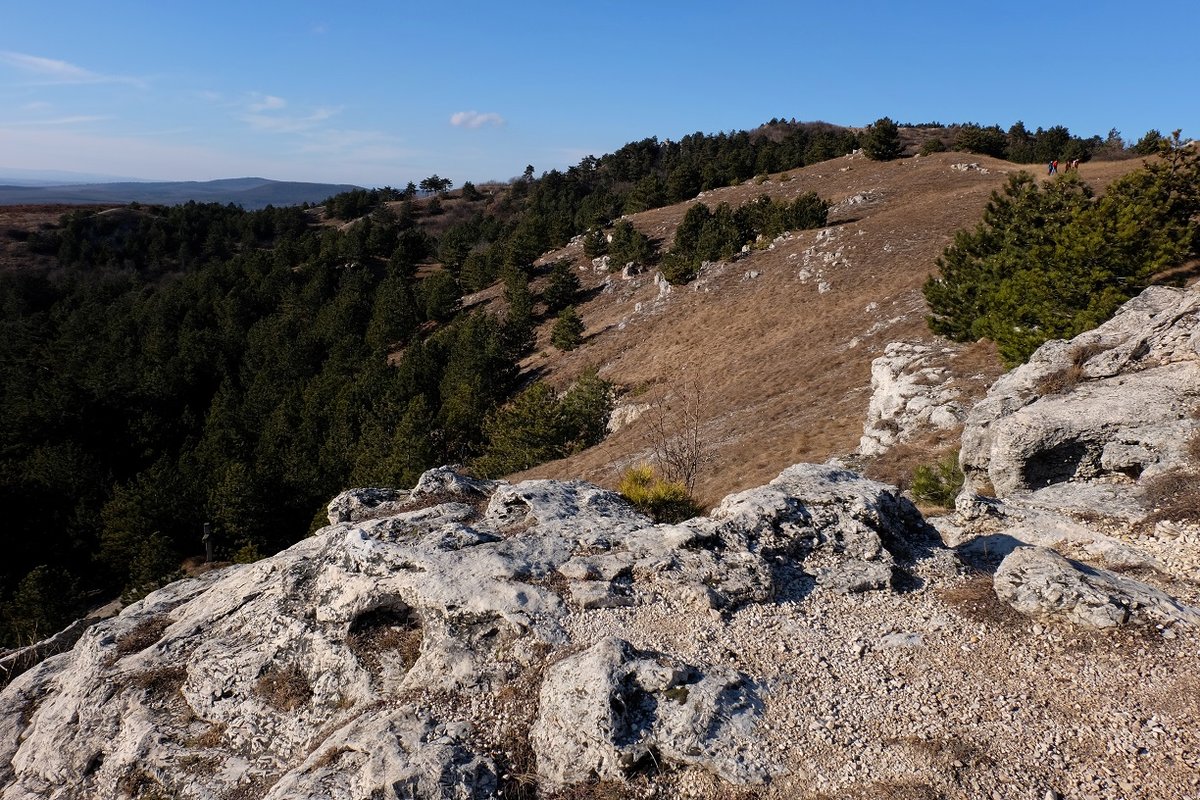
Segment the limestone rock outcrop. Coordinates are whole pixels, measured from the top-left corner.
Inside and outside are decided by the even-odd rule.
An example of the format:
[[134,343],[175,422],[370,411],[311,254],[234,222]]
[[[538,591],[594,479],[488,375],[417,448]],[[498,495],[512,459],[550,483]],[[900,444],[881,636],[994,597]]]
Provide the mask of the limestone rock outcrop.
[[936,362],[949,354],[948,350],[938,351],[928,345],[904,342],[893,342],[888,344],[883,355],[873,360],[871,368],[871,394],[864,429],[858,450],[864,456],[878,456],[897,443],[905,441],[916,432],[933,428],[948,429],[957,425],[966,413],[957,391],[951,384],[951,370]]
[[1188,439],[1200,426],[1195,413],[1200,406],[1200,290],[1151,287],[1129,302],[1108,322],[1071,340],[1047,342],[1035,352],[1029,362],[1003,376],[967,416],[960,455],[969,490],[991,487],[998,496],[1032,491],[1063,482],[1104,478],[1137,480],[1152,477],[1166,465],[1180,461]]
[[1070,562],[1054,551],[1039,547],[1020,547],[1004,558],[994,576],[994,586],[998,597],[1019,612],[1034,617],[1063,620],[1083,628],[1104,629],[1133,624],[1171,625],[1177,623],[1200,624],[1200,610],[1184,605],[1160,590],[1142,582],[1105,570]]
[[705,672],[661,654],[640,652],[621,639],[609,638],[551,667],[541,688],[538,716],[530,736],[543,784],[553,788],[595,779],[618,780],[651,759],[701,764],[732,783],[761,782],[766,772],[740,758],[739,744],[750,738],[763,705],[748,677],[724,667]]
[[[753,737],[761,702],[751,680],[728,666],[695,663],[607,638],[581,639],[571,621],[594,610],[673,604],[706,620],[751,605],[772,603],[782,580],[818,591],[886,590],[920,559],[942,553],[935,535],[897,490],[831,465],[795,465],[766,486],[729,496],[708,516],[673,525],[655,525],[613,493],[583,482],[529,481],[515,484],[474,480],[448,468],[427,472],[413,490],[362,489],[344,493],[329,504],[330,527],[274,556],[250,565],[235,565],[171,584],[85,631],[73,649],[30,668],[0,692],[0,798],[75,798],[164,795],[197,798],[490,797],[510,775],[495,760],[513,737],[529,737],[495,711],[499,689],[519,676],[541,673],[553,653],[585,650],[549,668],[539,689],[544,702],[533,739],[539,772],[550,785],[627,774],[646,753],[738,782],[759,781],[771,768],[763,759],[745,760],[742,747]],[[578,687],[575,666],[598,669],[596,683]]]

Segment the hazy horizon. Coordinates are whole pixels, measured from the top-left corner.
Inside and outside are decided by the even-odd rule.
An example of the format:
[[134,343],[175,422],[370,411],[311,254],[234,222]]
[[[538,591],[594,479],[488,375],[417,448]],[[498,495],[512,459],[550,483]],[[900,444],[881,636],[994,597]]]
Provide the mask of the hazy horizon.
[[455,182],[509,180],[532,164],[538,174],[617,150],[630,141],[752,128],[774,117],[862,127],[885,115],[902,122],[1024,123],[1030,130],[1062,124],[1084,138],[1117,129],[1130,142],[1150,129],[1200,133],[1200,109],[1185,102],[1200,60],[1190,38],[1200,24],[1200,5],[1183,5],[1165,14],[1138,14],[1112,0],[1088,4],[1016,0],[1002,10],[934,0],[918,8],[869,0],[848,17],[840,7],[767,1],[751,6],[626,2],[563,4],[539,0],[503,6],[469,0],[449,6],[367,3],[348,13],[323,5],[232,4],[134,6],[67,0],[57,4],[12,4],[0,37],[0,155],[23,169],[151,181],[200,181],[257,174],[273,180],[401,186],[436,173]]

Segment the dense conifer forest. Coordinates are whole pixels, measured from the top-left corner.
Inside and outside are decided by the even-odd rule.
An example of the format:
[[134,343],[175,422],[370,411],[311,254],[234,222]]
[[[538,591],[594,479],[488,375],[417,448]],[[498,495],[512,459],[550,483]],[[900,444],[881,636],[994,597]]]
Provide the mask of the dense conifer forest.
[[[501,473],[587,446],[603,434],[610,387],[592,376],[560,395],[541,385],[521,386],[517,367],[540,317],[569,307],[577,288],[559,281],[544,301],[530,293],[534,259],[577,234],[606,225],[622,214],[687,199],[703,190],[843,154],[857,145],[853,132],[827,125],[776,124],[758,131],[635,142],[612,154],[535,177],[533,167],[508,185],[449,193],[450,181],[437,175],[404,189],[357,190],[330,198],[321,210],[292,207],[254,211],[214,204],[79,210],[28,239],[29,248],[55,262],[54,269],[16,269],[0,275],[0,496],[11,510],[0,544],[0,640],[11,646],[48,635],[91,605],[118,593],[135,599],[178,574],[185,559],[202,555],[201,526],[212,523],[219,560],[251,560],[296,541],[314,526],[330,496],[352,485],[410,486],[422,470],[442,462],[471,463],[480,473]],[[504,313],[460,310],[460,297],[503,278]]]

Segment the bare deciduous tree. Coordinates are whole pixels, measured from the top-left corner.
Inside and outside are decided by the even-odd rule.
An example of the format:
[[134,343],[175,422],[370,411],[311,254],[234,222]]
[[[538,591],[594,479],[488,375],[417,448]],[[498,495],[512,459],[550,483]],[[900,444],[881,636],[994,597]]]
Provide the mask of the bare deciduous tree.
[[703,411],[706,405],[707,387],[694,378],[682,381],[668,389],[667,393],[653,406],[648,417],[647,440],[662,477],[668,481],[682,483],[690,493],[694,488],[697,475],[713,458],[712,443],[706,439],[703,429]]

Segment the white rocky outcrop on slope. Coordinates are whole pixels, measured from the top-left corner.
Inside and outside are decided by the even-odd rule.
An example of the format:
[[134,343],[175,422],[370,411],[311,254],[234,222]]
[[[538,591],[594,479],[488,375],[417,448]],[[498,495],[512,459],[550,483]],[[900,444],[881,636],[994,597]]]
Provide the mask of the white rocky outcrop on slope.
[[999,496],[1036,490],[1062,482],[1108,478],[1146,479],[1181,460],[1188,438],[1200,428],[1195,411],[1200,408],[1200,290],[1151,287],[1129,302],[1108,322],[1071,340],[1047,342],[1034,353],[1029,362],[1004,375],[970,412],[965,424],[960,459],[970,488],[992,487]]
[[[1196,443],[1200,428],[1200,290],[1151,287],[1129,302],[1108,322],[1071,340],[1046,342],[1027,363],[1002,376],[967,415],[959,460],[967,478],[955,517],[934,521],[946,540],[966,552],[996,560],[1024,545],[1054,549],[1068,557],[1119,570],[1150,571],[1192,584],[1200,580],[1200,560],[1194,542],[1200,542],[1200,519],[1164,518],[1146,498],[1156,483],[1171,477],[1184,486],[1200,474]],[[1053,594],[1089,593],[1068,570],[1049,582]],[[1133,608],[1139,601],[1115,599],[1112,608]],[[1124,613],[1110,610],[1086,623],[1098,625],[1106,613],[1115,620]],[[1098,592],[1122,597],[1109,580]],[[1017,601],[1014,606],[1031,609],[1036,603]]]
[[[447,468],[427,472],[413,491],[366,489],[345,493],[330,503],[330,526],[276,556],[172,584],[89,629],[72,651],[45,661],[17,678],[0,694],[0,798],[138,796],[152,791],[183,798],[222,798],[235,791],[268,797],[492,797],[503,777],[497,762],[514,736],[530,739],[544,786],[628,775],[648,754],[663,763],[693,766],[734,782],[758,782],[778,770],[772,759],[752,748],[763,701],[757,683],[730,666],[684,659],[665,650],[646,651],[608,635],[581,640],[568,621],[591,610],[667,605],[714,622],[749,605],[768,605],[799,581],[811,592],[858,592],[903,583],[917,559],[935,554],[931,531],[895,490],[832,466],[796,465],[767,486],[730,496],[711,515],[676,525],[653,525],[613,493],[579,482],[528,481],[516,484],[471,480]],[[546,669],[534,733],[509,730],[488,712],[505,683],[546,666],[547,654],[590,648]],[[430,704],[428,696],[459,699]]]
[[920,343],[892,342],[886,346],[884,354],[873,360],[871,368],[871,397],[858,452],[865,456],[877,456],[922,430],[952,428],[959,424],[966,411],[959,399],[959,392],[951,384],[952,372],[940,362],[953,351]]
[[[764,798],[837,796],[883,785],[965,797],[1056,792],[1082,797],[1117,797],[1129,780],[1158,797],[1184,791],[1200,760],[1200,709],[1162,701],[1186,695],[1197,628],[1183,618],[1162,629],[1158,646],[1132,654],[1103,638],[1086,646],[1114,655],[1095,668],[1078,665],[1078,640],[1064,614],[1037,611],[1032,633],[969,575],[898,491],[832,465],[795,465],[766,486],[728,496],[711,514],[676,525],[653,525],[612,493],[581,482],[480,482],[446,468],[427,472],[412,491],[365,489],[345,493],[329,504],[330,526],[276,556],[172,584],[87,630],[73,649],[31,668],[0,692],[0,798],[451,798],[532,797],[598,780],[612,792],[659,797],[729,797],[730,784],[752,784]],[[1081,676],[1065,707],[1047,673]],[[1157,606],[1188,614],[1196,593]],[[1146,724],[1124,727],[1133,703]],[[1027,569],[1020,582],[1026,595],[1038,579]],[[1103,609],[1092,593],[1081,604]]]
[[1114,628],[1137,621],[1163,627],[1179,623],[1200,624],[1200,611],[1182,604],[1162,591],[1137,580],[1105,570],[1074,564],[1052,550],[1040,547],[1022,547],[1015,550],[1001,561],[993,580],[998,597],[1021,613],[1041,618],[1060,617],[1079,626],[1097,629]]

